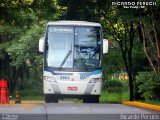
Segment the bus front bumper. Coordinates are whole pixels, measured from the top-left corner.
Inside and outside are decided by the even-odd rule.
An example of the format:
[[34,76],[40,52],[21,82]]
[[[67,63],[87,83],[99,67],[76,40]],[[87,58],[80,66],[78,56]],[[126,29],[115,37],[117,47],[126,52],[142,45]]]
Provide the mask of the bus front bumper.
[[86,81],[72,81],[74,82],[68,81],[60,81],[56,82],[48,81],[44,80],[44,93],[47,94],[57,94],[61,95],[59,94],[68,95],[100,95],[101,93],[101,82],[94,83],[90,83]]

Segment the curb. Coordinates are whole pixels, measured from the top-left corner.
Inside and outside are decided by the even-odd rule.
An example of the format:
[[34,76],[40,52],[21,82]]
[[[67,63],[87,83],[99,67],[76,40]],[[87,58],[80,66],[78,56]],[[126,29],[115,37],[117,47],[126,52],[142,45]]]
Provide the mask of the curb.
[[[34,101],[26,100],[22,100],[21,103],[16,103],[19,104],[44,104],[46,102],[43,101],[39,101],[41,100],[37,101],[36,100]],[[9,104],[16,104],[14,100],[10,100]]]
[[154,105],[140,102],[132,101],[124,101],[122,102],[121,103],[121,104],[128,105],[135,106],[148,109],[157,110],[155,111],[160,111],[160,105]]

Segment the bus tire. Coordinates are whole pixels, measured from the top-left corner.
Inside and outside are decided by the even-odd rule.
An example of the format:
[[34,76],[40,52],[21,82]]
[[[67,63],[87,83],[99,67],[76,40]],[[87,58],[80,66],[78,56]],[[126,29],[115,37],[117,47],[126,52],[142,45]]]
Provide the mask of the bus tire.
[[88,96],[84,96],[83,99],[83,103],[99,103],[99,96],[97,95],[86,95]]
[[58,97],[56,95],[50,94],[45,94],[45,102],[48,103],[58,103]]

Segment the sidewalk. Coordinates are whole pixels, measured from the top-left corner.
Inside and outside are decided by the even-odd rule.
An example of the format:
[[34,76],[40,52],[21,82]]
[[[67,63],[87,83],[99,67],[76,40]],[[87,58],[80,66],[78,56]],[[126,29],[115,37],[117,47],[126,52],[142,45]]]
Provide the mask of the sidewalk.
[[150,109],[158,111],[160,111],[160,105],[154,105],[140,102],[132,101],[123,101],[122,104],[127,105],[135,106],[143,108]]

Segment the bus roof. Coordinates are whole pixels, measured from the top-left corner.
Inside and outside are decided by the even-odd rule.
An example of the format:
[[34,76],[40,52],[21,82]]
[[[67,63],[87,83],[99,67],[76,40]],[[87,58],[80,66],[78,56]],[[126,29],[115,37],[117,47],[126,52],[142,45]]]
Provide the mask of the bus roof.
[[47,26],[48,25],[60,25],[73,26],[96,26],[100,27],[102,26],[98,23],[91,22],[83,21],[56,21],[52,22],[48,22]]

